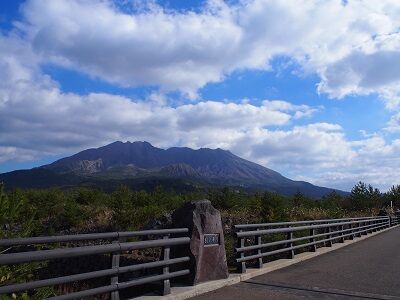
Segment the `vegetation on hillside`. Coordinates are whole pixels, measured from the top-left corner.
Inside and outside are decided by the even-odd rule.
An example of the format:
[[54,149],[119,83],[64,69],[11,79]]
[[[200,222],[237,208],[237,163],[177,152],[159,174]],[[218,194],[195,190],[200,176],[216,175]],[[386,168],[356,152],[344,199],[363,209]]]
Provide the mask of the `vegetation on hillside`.
[[[385,194],[370,185],[359,182],[347,197],[333,192],[318,200],[309,198],[298,192],[290,198],[271,192],[248,193],[228,188],[191,192],[181,192],[167,191],[159,187],[150,192],[142,190],[136,191],[122,185],[110,193],[91,188],[79,188],[67,190],[57,189],[16,189],[5,193],[4,186],[0,184],[0,239],[8,238],[32,236],[131,230],[141,229],[152,220],[166,216],[172,211],[188,201],[203,199],[209,199],[215,207],[221,211],[222,219],[227,235],[231,232],[232,225],[242,223],[266,222],[331,218],[339,218],[353,216],[368,216],[378,214],[379,210],[390,205],[391,200],[395,207],[400,207],[400,186],[394,186]],[[47,264],[37,263],[13,267],[0,267],[0,285],[26,281]],[[40,289],[34,294],[29,296],[25,293],[17,296],[28,299],[40,299],[55,293],[52,289]],[[233,239],[226,237],[228,260],[233,257]],[[8,250],[0,248],[0,252]]]
[[188,201],[203,199],[209,199],[216,208],[222,211],[224,217],[234,219],[243,217],[235,223],[243,223],[255,221],[273,222],[277,221],[343,217],[348,216],[377,214],[381,208],[390,206],[392,200],[394,207],[400,207],[400,186],[393,186],[387,193],[382,193],[377,189],[360,181],[352,190],[347,198],[333,192],[318,200],[309,198],[298,192],[290,198],[271,192],[246,193],[226,187],[222,189],[211,189],[207,191],[188,192],[178,193],[171,190],[167,191],[159,187],[150,192],[142,190],[136,191],[122,185],[110,194],[93,188],[79,188],[68,190],[56,189],[15,189],[7,193],[4,190],[4,186],[0,183],[0,238],[62,234],[68,233],[119,230],[136,230],[141,228],[150,221],[161,216],[169,213]]

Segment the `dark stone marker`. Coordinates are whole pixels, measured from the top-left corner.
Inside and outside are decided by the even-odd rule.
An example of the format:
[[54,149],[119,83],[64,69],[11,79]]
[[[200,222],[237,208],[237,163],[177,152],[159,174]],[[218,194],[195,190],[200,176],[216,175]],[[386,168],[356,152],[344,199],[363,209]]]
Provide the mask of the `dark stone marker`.
[[224,279],[228,277],[228,272],[221,219],[220,212],[214,208],[209,200],[203,200],[186,203],[183,207],[176,210],[172,215],[173,227],[185,227],[189,228],[189,237],[191,237],[191,241],[189,246],[171,248],[171,257],[190,256],[190,263],[189,261],[190,274],[188,280],[191,285],[210,280]]

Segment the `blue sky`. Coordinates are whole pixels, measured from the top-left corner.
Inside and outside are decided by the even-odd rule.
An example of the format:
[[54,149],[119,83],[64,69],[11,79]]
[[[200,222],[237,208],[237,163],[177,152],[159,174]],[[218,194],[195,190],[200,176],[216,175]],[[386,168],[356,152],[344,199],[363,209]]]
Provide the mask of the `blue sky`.
[[360,179],[384,190],[398,183],[400,115],[400,23],[397,17],[400,7],[397,1],[354,1],[350,1],[345,5],[340,1],[320,1],[304,0],[301,8],[288,1],[101,1],[27,1],[0,1],[0,172],[35,167],[90,147],[98,147],[116,140],[145,140],[164,148],[175,146],[222,148],[273,169],[291,178],[348,190]]

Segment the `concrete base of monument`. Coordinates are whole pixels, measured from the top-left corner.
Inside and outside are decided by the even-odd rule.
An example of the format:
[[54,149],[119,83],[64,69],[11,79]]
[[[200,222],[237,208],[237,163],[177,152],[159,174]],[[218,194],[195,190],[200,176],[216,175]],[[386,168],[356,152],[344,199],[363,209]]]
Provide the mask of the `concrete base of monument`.
[[179,300],[188,299],[192,297],[216,290],[220,288],[238,283],[241,281],[240,274],[232,274],[226,279],[215,280],[201,283],[193,286],[177,286],[171,287],[171,294],[165,296],[153,295],[147,295],[131,299],[134,300],[156,300],[160,299],[165,300],[165,299],[172,300]]
[[180,286],[171,287],[171,294],[165,296],[153,295],[147,295],[135,298],[135,300],[180,300],[187,299],[231,285],[280,269],[315,257],[341,248],[354,243],[358,242],[399,226],[397,225],[392,227],[360,237],[353,240],[347,240],[343,243],[336,243],[331,246],[333,247],[324,247],[318,248],[316,252],[305,252],[297,255],[292,259],[282,259],[271,262],[265,263],[262,268],[248,268],[246,273],[242,274],[231,274],[229,278],[201,283],[194,286],[186,286],[178,287]]

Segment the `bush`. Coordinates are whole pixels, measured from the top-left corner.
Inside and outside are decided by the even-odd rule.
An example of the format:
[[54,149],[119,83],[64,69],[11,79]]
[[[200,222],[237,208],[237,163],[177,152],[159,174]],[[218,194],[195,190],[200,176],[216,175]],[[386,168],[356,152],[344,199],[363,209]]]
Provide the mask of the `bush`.
[[4,190],[4,184],[0,182],[0,238],[10,238],[16,236],[20,237],[27,236],[31,233],[32,229],[33,215],[29,217],[30,216],[25,215],[27,204],[26,198],[17,191],[13,191],[10,195],[7,195]]

